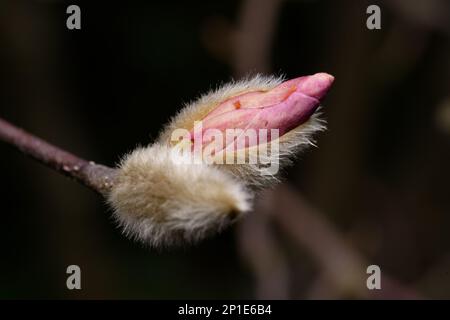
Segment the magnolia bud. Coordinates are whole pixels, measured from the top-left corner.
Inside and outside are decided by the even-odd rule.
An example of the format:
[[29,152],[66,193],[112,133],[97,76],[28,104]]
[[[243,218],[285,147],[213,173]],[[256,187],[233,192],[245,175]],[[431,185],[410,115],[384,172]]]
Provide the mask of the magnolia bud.
[[182,109],[166,127],[153,145],[135,150],[124,158],[119,169],[115,184],[109,196],[109,201],[115,209],[115,217],[128,235],[155,246],[202,239],[205,235],[220,230],[250,209],[253,190],[269,185],[277,180],[277,172],[302,148],[313,144],[312,135],[325,128],[318,116],[318,108],[322,99],[332,85],[334,78],[326,73],[320,73],[298,78],[284,82],[279,78],[257,76],[253,78],[228,84],[219,89],[204,96]]

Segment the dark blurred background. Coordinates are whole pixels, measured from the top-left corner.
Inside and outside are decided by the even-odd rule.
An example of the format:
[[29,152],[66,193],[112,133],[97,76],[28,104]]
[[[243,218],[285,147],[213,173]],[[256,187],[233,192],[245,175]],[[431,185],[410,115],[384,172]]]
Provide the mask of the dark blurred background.
[[[223,82],[257,72],[282,74],[289,78],[323,71],[335,75],[336,81],[323,106],[329,129],[318,136],[318,148],[309,149],[284,175],[285,183],[261,195],[254,212],[228,230],[195,246],[161,251],[150,250],[125,238],[116,227],[103,200],[89,190],[32,161],[5,144],[0,143],[1,171],[0,298],[301,298],[450,298],[450,52],[450,2],[445,0],[340,1],[302,0],[182,1],[85,2],[1,0],[0,5],[0,116],[84,158],[113,166],[124,153],[152,141],[163,125],[185,103]],[[74,263],[82,267],[82,290],[66,290],[66,267]],[[366,267],[372,264],[381,266],[382,290],[369,292],[366,287]],[[381,7],[381,30],[366,29],[366,7],[374,3]],[[66,29],[67,5],[76,3],[81,9],[81,30]]]

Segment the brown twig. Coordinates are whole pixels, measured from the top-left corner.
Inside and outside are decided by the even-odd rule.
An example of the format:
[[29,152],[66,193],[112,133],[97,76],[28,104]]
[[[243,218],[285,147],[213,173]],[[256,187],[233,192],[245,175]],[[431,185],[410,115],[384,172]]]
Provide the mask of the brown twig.
[[31,157],[50,168],[71,178],[77,181],[100,194],[106,194],[111,188],[113,184],[115,173],[115,169],[86,160],[79,157],[57,147],[23,130],[0,118],[0,140],[1,140],[13,146],[23,153]]

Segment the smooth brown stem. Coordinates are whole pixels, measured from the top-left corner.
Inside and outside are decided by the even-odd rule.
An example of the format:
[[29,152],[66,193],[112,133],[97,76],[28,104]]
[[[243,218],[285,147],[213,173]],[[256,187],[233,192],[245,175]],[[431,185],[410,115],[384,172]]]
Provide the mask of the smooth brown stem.
[[101,194],[106,195],[113,185],[116,169],[85,160],[77,156],[59,148],[27,132],[0,118],[0,140],[1,140],[15,147],[23,153],[31,157],[50,168],[75,180]]

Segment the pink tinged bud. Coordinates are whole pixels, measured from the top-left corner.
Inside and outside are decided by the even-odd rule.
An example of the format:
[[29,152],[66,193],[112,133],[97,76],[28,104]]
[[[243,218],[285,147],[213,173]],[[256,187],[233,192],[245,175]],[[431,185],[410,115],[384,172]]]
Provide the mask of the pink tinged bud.
[[[319,106],[321,100],[328,91],[334,81],[334,77],[326,73],[317,73],[317,74],[297,78],[287,81],[268,91],[257,91],[249,92],[230,98],[223,102],[211,111],[202,121],[202,131],[193,133],[194,140],[201,138],[199,135],[203,135],[207,129],[217,129],[224,132],[228,129],[253,129],[257,130],[266,128],[269,134],[272,129],[278,129],[280,137],[293,129],[306,122]],[[210,143],[207,139],[202,141],[203,145]],[[270,135],[266,141],[270,143]]]

